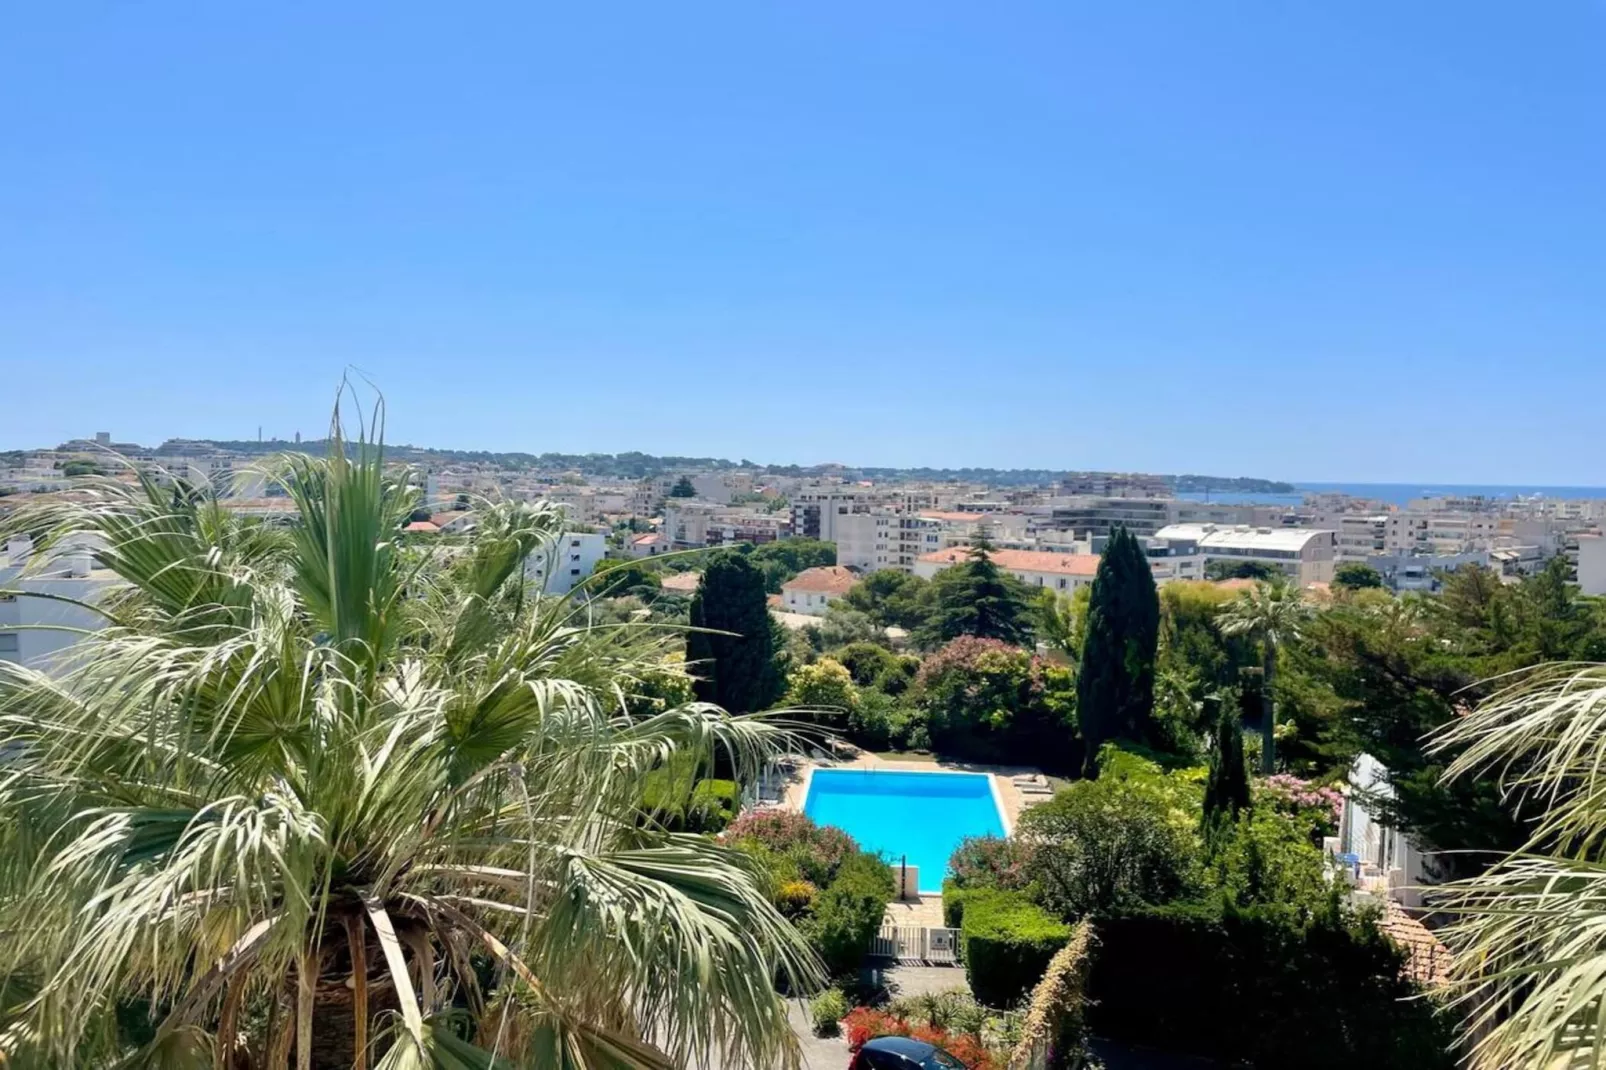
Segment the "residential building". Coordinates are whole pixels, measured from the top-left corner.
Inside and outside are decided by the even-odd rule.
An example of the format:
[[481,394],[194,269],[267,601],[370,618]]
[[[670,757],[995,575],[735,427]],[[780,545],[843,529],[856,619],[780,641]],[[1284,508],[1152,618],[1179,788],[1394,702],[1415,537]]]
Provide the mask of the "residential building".
[[1334,570],[1335,534],[1331,530],[1237,526],[1225,527],[1209,524],[1178,524],[1164,527],[1153,538],[1173,548],[1182,556],[1202,555],[1206,562],[1221,560],[1232,562],[1255,561],[1274,566],[1285,573],[1300,586],[1331,582]]
[[1335,562],[1362,562],[1386,552],[1390,517],[1386,515],[1346,514],[1332,514],[1317,520],[1316,527],[1334,530],[1335,536]]
[[1044,526],[1072,532],[1078,535],[1110,535],[1118,525],[1137,535],[1152,535],[1170,522],[1169,511],[1171,503],[1163,499],[1080,496],[1050,499],[1048,503],[1048,519]]
[[898,513],[888,509],[879,509],[873,512],[853,513],[837,517],[835,523],[838,564],[866,572],[889,568],[911,574],[916,560],[923,554],[936,551],[944,546],[944,521],[935,517]]
[[1491,565],[1491,554],[1487,551],[1471,551],[1457,554],[1379,554],[1365,559],[1364,563],[1373,568],[1381,575],[1385,585],[1396,592],[1437,592],[1442,586],[1442,575],[1468,564],[1486,566]]
[[859,580],[859,576],[850,569],[840,565],[808,568],[781,586],[781,608],[788,612],[819,616],[823,616],[829,604],[847,593]]
[[671,539],[667,535],[656,532],[634,535],[625,543],[625,555],[631,558],[642,558],[658,556],[672,551]]
[[526,560],[525,573],[528,580],[547,594],[566,595],[587,578],[606,554],[606,535],[600,532],[574,531],[564,533],[543,549],[539,549]]
[[1408,908],[1422,907],[1424,887],[1434,882],[1437,871],[1431,853],[1424,851],[1409,835],[1393,827],[1381,814],[1380,800],[1393,799],[1395,794],[1386,767],[1374,757],[1363,753],[1355,760],[1343,789],[1343,807],[1334,852],[1350,869],[1351,876],[1362,889],[1390,898]]
[[[1046,588],[1066,592],[1092,584],[1100,559],[1094,555],[999,549],[991,552],[991,560],[1000,570],[1011,574],[1031,588]],[[944,569],[969,560],[971,551],[967,548],[957,546],[920,556],[914,563],[913,574],[929,580]]]
[[73,602],[93,604],[116,578],[113,573],[96,565],[92,551],[88,547],[63,549],[41,565],[33,560],[33,546],[27,536],[14,536],[8,540],[0,560],[0,648],[0,659],[49,670],[54,658],[77,642],[83,632],[101,628],[105,620],[97,613]]
[[1577,539],[1578,552],[1577,561],[1577,578],[1583,593],[1589,595],[1606,595],[1606,537],[1599,535],[1579,535]]

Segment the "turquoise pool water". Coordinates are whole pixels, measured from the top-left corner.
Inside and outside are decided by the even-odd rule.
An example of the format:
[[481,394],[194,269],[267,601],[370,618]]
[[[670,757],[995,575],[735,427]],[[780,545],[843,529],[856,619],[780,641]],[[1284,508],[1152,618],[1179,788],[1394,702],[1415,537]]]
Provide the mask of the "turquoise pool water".
[[905,858],[910,866],[918,866],[921,892],[939,892],[950,855],[960,840],[968,836],[1004,835],[1005,829],[986,774],[872,770],[818,769],[813,771],[803,812],[818,824],[842,828],[866,850],[878,852],[896,868]]

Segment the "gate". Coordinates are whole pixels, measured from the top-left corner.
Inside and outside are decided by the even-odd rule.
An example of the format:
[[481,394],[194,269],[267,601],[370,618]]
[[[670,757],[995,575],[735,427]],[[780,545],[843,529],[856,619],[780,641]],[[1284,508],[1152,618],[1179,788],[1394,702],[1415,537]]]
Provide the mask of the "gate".
[[869,953],[872,957],[891,959],[899,962],[931,964],[958,964],[959,930],[946,927],[884,926],[872,941]]

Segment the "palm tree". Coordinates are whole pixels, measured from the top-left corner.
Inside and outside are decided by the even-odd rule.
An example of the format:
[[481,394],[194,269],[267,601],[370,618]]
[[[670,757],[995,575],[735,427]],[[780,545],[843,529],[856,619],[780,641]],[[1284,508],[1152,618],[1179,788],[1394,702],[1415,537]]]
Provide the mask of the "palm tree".
[[1459,918],[1443,932],[1453,952],[1451,983],[1463,1010],[1471,1070],[1523,1067],[1569,1070],[1606,1064],[1606,814],[1606,665],[1555,663],[1513,677],[1482,705],[1447,724],[1431,743],[1434,754],[1454,755],[1445,779],[1480,773],[1497,775],[1512,800],[1538,814],[1529,843],[1484,873],[1453,885],[1433,904]]
[[1260,582],[1223,607],[1219,621],[1223,635],[1246,635],[1261,643],[1263,658],[1262,701],[1262,770],[1266,775],[1275,772],[1275,708],[1274,689],[1278,649],[1298,637],[1310,610],[1297,587],[1285,579]]
[[[0,1061],[33,1068],[189,1066],[310,1070],[526,1067],[625,1070],[693,1065],[796,1066],[798,1053],[775,982],[803,991],[819,979],[818,961],[768,901],[746,856],[708,839],[643,827],[638,808],[646,775],[679,753],[724,754],[747,777],[792,740],[781,724],[700,704],[632,716],[634,683],[664,669],[665,636],[651,628],[592,625],[570,600],[525,596],[523,561],[562,532],[562,513],[541,504],[485,505],[467,543],[433,551],[400,537],[418,494],[386,466],[378,434],[343,443],[337,409],[328,459],[294,458],[275,471],[295,506],[295,523],[278,529],[242,519],[208,494],[100,479],[86,498],[18,512],[14,524],[43,534],[43,557],[89,539],[121,582],[102,604],[107,626],[83,639],[51,674],[3,662],[0,669]],[[112,1023],[147,1006],[149,1037],[134,1045]]]

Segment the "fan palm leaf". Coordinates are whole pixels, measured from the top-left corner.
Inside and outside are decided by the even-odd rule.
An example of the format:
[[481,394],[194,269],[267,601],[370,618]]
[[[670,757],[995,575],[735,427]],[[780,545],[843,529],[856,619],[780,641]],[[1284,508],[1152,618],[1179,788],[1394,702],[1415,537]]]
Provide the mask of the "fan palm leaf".
[[[401,532],[418,496],[365,434],[347,445],[335,420],[328,458],[293,457],[274,471],[297,513],[284,530],[242,520],[210,494],[102,480],[87,495],[15,518],[44,535],[44,555],[89,542],[122,582],[106,603],[109,622],[50,672],[0,662],[0,974],[27,997],[1,1000],[0,1049],[21,1066],[177,1065],[190,1058],[214,1067],[556,1067],[629,1070],[710,1063],[770,1068],[796,1065],[797,1053],[774,982],[807,989],[820,975],[813,953],[770,904],[746,856],[708,840],[642,827],[638,806],[648,773],[678,753],[724,754],[744,777],[794,742],[785,723],[698,704],[633,718],[624,699],[647,674],[665,672],[663,632],[593,625],[570,602],[525,594],[523,563],[562,533],[563,514],[544,505],[484,505],[477,530],[455,556],[406,543]],[[134,1000],[152,1008],[153,1038],[131,1051],[108,1022]]]
[[1466,1016],[1470,1063],[1477,1070],[1522,1066],[1575,1070],[1606,1066],[1606,752],[1606,665],[1555,663],[1496,682],[1503,685],[1479,707],[1445,726],[1432,741],[1433,752],[1453,757],[1445,777],[1496,776],[1513,802],[1537,814],[1529,844],[1480,875],[1449,886],[1434,903],[1458,919],[1444,933],[1454,954],[1451,983]]

